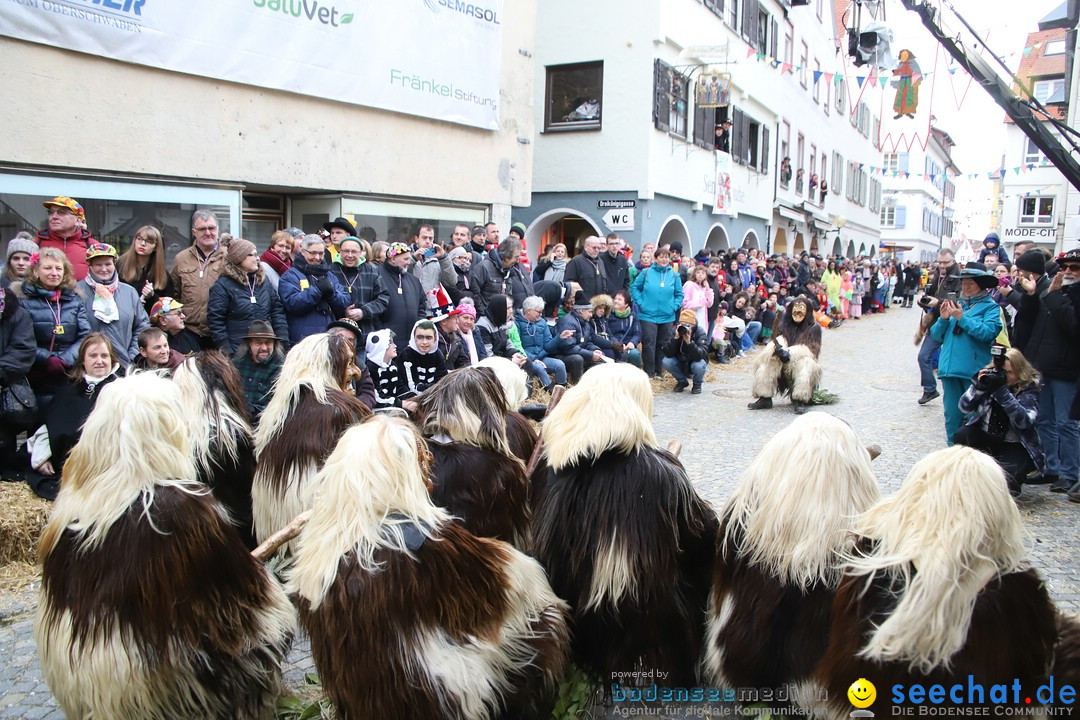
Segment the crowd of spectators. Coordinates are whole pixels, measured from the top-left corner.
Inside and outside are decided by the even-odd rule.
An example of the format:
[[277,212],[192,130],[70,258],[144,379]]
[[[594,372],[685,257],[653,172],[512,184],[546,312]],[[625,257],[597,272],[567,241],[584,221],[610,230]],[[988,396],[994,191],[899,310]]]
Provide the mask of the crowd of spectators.
[[[374,232],[340,216],[313,234],[292,227],[275,233],[261,256],[254,242],[222,233],[213,212],[197,209],[191,221],[192,244],[178,254],[167,272],[160,229],[140,227],[124,255],[89,236],[80,204],[67,197],[46,202],[50,226],[36,237],[23,233],[9,241],[0,282],[9,298],[0,336],[0,383],[26,379],[36,398],[40,418],[80,370],[80,350],[87,337],[105,337],[120,372],[129,367],[170,370],[191,353],[214,348],[233,360],[243,379],[250,414],[258,419],[288,347],[311,335],[336,329],[349,339],[363,371],[355,389],[373,407],[402,407],[450,371],[495,356],[509,359],[547,390],[576,381],[595,364],[629,361],[656,379],[666,372],[676,380],[674,392],[701,393],[709,358],[724,364],[743,357],[770,339],[774,322],[794,296],[810,297],[816,322],[830,329],[897,306],[910,309],[923,288],[918,339],[924,404],[940,396],[936,383],[942,382],[949,440],[976,415],[1000,417],[980,407],[981,395],[968,392],[988,362],[991,344],[1004,338],[1027,353],[1039,377],[1038,437],[1047,456],[1029,459],[1058,485],[1077,482],[1077,424],[1069,418],[1078,371],[1074,317],[1065,336],[1062,321],[1078,304],[1065,306],[1057,300],[1072,298],[1068,261],[1053,281],[1040,252],[1020,254],[1014,267],[995,236],[989,236],[977,264],[961,269],[946,249],[932,269],[910,262],[802,254],[795,257],[748,248],[684,255],[681,244],[646,244],[635,254],[616,234],[588,237],[572,258],[563,242],[543,248],[533,268],[524,252],[524,226],[516,223],[503,239],[497,225],[456,226],[448,242],[438,243],[433,225],[420,224],[411,244],[376,242]],[[4,426],[0,446],[12,446],[16,429]],[[1022,369],[1023,356],[1010,359],[1010,367]]]

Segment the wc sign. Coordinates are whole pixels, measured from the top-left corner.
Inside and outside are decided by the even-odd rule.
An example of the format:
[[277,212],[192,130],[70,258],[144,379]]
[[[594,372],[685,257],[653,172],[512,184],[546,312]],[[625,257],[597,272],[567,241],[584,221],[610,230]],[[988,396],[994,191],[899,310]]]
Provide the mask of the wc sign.
[[630,231],[634,230],[634,222],[635,210],[631,208],[629,209],[610,209],[602,216],[602,220],[611,231]]

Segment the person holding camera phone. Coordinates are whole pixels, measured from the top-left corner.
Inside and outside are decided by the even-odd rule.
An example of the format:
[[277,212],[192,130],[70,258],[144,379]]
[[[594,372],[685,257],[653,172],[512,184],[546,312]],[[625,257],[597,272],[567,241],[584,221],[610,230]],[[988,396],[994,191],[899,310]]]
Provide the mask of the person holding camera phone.
[[954,443],[954,436],[963,423],[963,415],[959,406],[960,399],[978,372],[990,360],[990,350],[1002,329],[1002,311],[989,295],[990,289],[997,286],[997,278],[980,263],[970,261],[960,273],[960,294],[947,293],[945,299],[937,305],[941,316],[930,329],[930,336],[942,346],[938,366],[938,376],[942,384],[946,434],[949,446]]
[[1004,470],[1010,494],[1014,497],[1020,496],[1022,482],[1029,472],[1043,469],[1043,452],[1036,425],[1038,417],[1040,389],[1036,371],[1020,351],[997,345],[990,349],[993,359],[990,365],[980,371],[959,402],[959,409],[967,415],[964,426],[957,431],[954,438],[955,442],[981,451],[993,457]]
[[682,309],[674,335],[663,347],[664,357],[662,361],[663,368],[669,372],[677,381],[673,391],[681,394],[689,384],[688,376],[693,375],[692,394],[700,394],[707,366],[709,342],[706,330],[697,323],[697,317],[692,309]]
[[[933,356],[942,346],[929,331],[940,316],[940,305],[949,293],[957,293],[960,289],[959,268],[951,250],[944,249],[939,252],[936,263],[937,267],[917,304],[924,310],[915,339],[915,345],[921,345],[918,355],[918,362],[923,393],[917,403],[924,405],[940,396],[933,368]],[[867,279],[867,293],[869,290],[869,283]]]

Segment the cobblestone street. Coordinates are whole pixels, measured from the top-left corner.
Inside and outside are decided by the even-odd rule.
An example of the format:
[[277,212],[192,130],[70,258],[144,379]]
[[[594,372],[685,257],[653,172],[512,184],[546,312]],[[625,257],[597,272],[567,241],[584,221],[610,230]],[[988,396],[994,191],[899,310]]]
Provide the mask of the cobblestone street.
[[[922,407],[915,403],[920,394],[913,333],[918,311],[895,308],[886,314],[848,322],[838,330],[825,332],[821,359],[825,372],[822,386],[840,397],[838,403],[820,409],[848,421],[867,444],[877,443],[883,450],[874,465],[884,494],[896,490],[914,462],[927,453],[945,446],[941,399]],[[715,370],[715,381],[706,383],[703,395],[664,393],[656,399],[655,423],[661,445],[674,438],[684,443],[681,458],[703,497],[719,509],[753,456],[754,449],[773,434],[783,429],[794,417],[786,400],[767,411],[748,411],[751,357]],[[1053,598],[1064,609],[1080,613],[1080,566],[1073,546],[1080,507],[1049,491],[1047,486],[1026,486],[1018,504],[1029,532],[1027,540],[1030,558],[1046,580]],[[0,710],[0,718],[63,718],[40,674],[31,633],[35,591],[0,598]],[[306,643],[298,639],[290,660],[286,679],[293,688],[303,682],[303,673],[313,671]]]

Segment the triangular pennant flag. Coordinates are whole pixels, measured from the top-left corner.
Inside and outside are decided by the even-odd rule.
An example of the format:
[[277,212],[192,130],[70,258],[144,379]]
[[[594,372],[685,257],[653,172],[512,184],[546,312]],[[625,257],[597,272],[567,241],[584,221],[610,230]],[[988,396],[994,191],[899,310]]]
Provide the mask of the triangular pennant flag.
[[792,73],[792,64],[785,61],[782,65],[781,73]]
[[863,88],[862,87],[864,83],[867,78],[863,76],[856,76],[856,78],[859,88]]
[[885,88],[888,82],[889,78],[888,76],[879,76],[879,78],[878,79],[882,88]]
[[746,50],[748,51],[747,52],[746,57],[749,58],[756,54],[756,50],[751,47]]
[[820,71],[814,71],[813,74],[813,81],[815,85],[819,82],[824,72]]
[[765,57],[765,53],[761,52],[757,52],[757,59],[759,62],[763,61]]
[[1033,49],[1032,47],[1025,47],[1023,51],[1023,54],[1025,58],[1029,56],[1031,53]]
[[949,71],[949,73],[955,75],[957,68],[950,68]]
[[775,69],[781,65],[782,64],[780,60],[774,59],[772,62],[773,68]]
[[834,85],[838,85],[842,82],[845,77],[843,74],[837,73],[834,78]]
[[1017,175],[1019,175],[1021,171],[1021,167],[1017,167],[1013,169]]
[[923,179],[928,181],[930,179],[928,173],[924,173],[923,178]]

